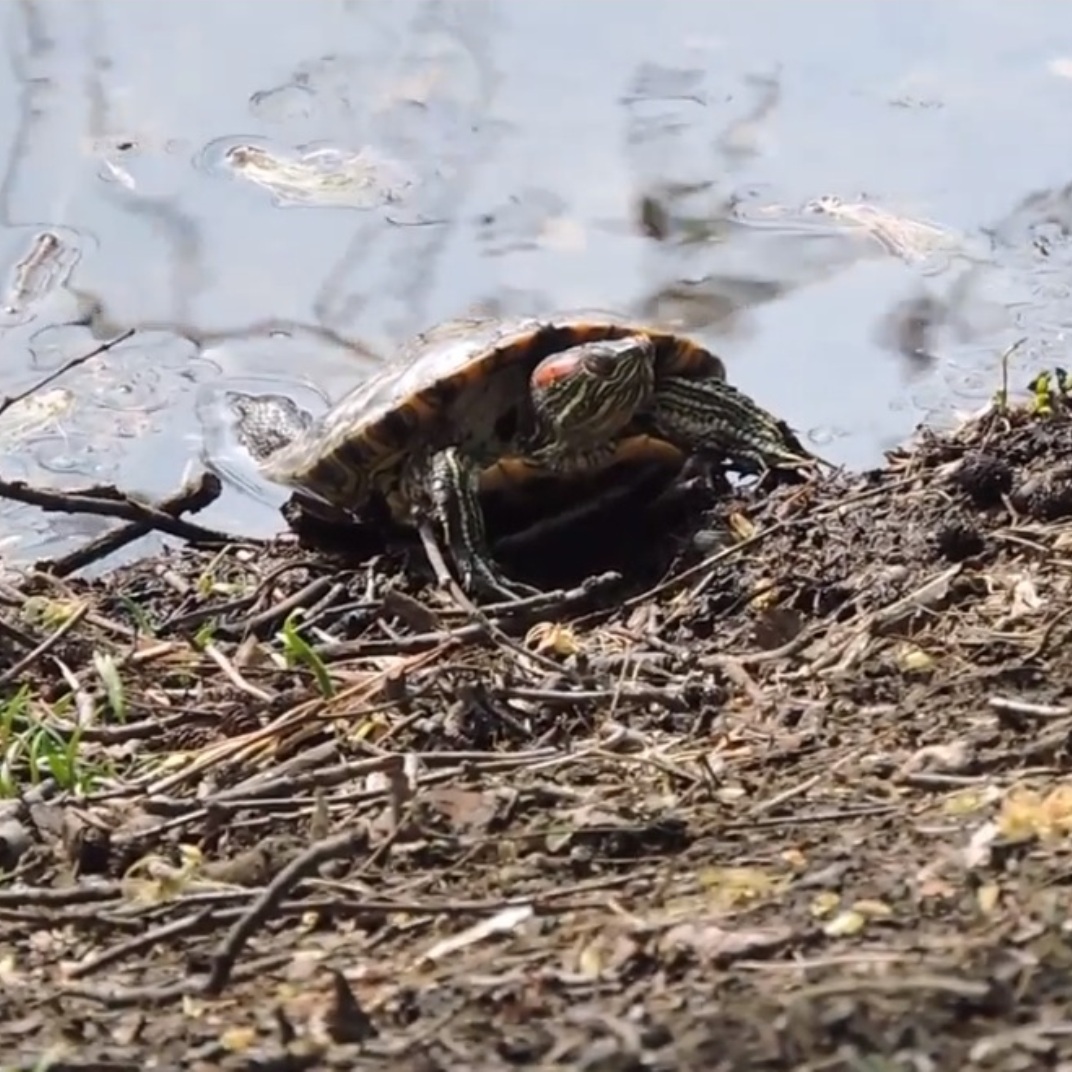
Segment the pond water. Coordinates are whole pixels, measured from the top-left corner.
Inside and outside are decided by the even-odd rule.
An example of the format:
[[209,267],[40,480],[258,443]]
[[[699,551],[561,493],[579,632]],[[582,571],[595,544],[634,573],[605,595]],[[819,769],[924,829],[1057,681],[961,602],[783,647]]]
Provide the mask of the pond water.
[[[1012,383],[1025,383],[1029,369],[1060,361],[1070,319],[1072,8],[1058,1],[768,0],[698,4],[690,0],[499,0],[273,0],[153,0],[10,0],[0,8],[0,395],[12,395],[127,327],[136,335],[0,415],[1,477],[63,487],[108,482],[150,497],[171,493],[214,442],[204,417],[221,385],[250,378],[313,399],[337,398],[408,336],[442,319],[473,312],[534,313],[593,306],[666,321],[694,333],[725,357],[731,378],[807,435],[825,457],[856,467],[874,464],[921,421],[944,422],[983,403],[998,385],[999,354],[1019,338]],[[106,524],[0,502],[0,550],[12,561],[61,552]],[[200,520],[237,532],[270,532],[281,524],[272,499],[238,478]]]

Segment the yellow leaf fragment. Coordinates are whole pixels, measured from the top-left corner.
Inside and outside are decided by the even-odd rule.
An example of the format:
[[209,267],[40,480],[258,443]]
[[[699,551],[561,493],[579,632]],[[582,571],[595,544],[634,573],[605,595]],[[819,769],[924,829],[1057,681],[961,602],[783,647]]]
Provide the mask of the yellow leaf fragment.
[[567,657],[581,652],[582,647],[574,630],[564,623],[540,622],[533,626],[525,636],[525,645],[540,653],[551,653],[560,657]]
[[912,644],[904,644],[899,649],[897,655],[898,664],[901,670],[906,673],[918,673],[928,671],[934,667],[934,658],[922,649]]
[[865,927],[868,918],[859,912],[851,909],[840,912],[828,923],[823,928],[825,934],[831,937],[846,937],[858,935]]
[[190,994],[187,994],[182,996],[182,1007],[184,1015],[188,1018],[198,1020],[202,1018],[206,1011],[206,1003],[202,1000]]
[[883,919],[890,918],[893,914],[893,909],[884,902],[873,899],[860,899],[853,903],[852,910],[867,918],[876,919]]
[[699,876],[700,881],[707,891],[709,896],[720,908],[727,909],[746,904],[778,891],[784,885],[781,879],[758,868],[740,867],[713,867],[704,869]]
[[791,848],[781,852],[781,857],[786,863],[790,867],[795,871],[804,871],[807,867],[807,858],[803,852],[797,848]]
[[0,984],[7,986],[12,986],[18,983],[21,978],[21,973],[18,971],[16,959],[14,953],[9,952],[0,957]]
[[987,915],[991,915],[997,906],[1000,899],[1000,889],[998,885],[994,883],[989,883],[981,886],[977,891],[976,897],[978,906],[981,912]]
[[1072,785],[1062,784],[1043,794],[1036,790],[1017,787],[1010,791],[1004,799],[997,820],[998,831],[1003,838],[1014,841],[1033,839],[1050,840],[1066,836],[1072,831]]
[[755,593],[749,600],[750,606],[757,610],[762,611],[777,605],[781,594],[778,586],[772,578],[761,577],[755,582],[754,589]]
[[834,891],[823,891],[816,895],[811,903],[810,910],[812,916],[818,919],[830,915],[840,904],[840,894]]
[[604,951],[599,942],[585,943],[578,956],[577,966],[580,974],[590,979],[599,977],[603,973],[605,960]]
[[739,540],[745,540],[753,538],[758,531],[756,526],[748,517],[743,514],[738,512],[733,512],[728,519],[728,525],[735,537]]
[[983,794],[977,789],[968,789],[951,795],[942,803],[942,811],[949,816],[961,816],[971,814],[980,810],[986,806],[988,802]]
[[391,720],[382,712],[374,712],[360,718],[347,729],[346,738],[348,742],[367,741],[376,744],[392,727]]
[[256,1032],[252,1027],[231,1027],[224,1031],[220,1038],[221,1045],[230,1052],[241,1053],[248,1051],[256,1040]]

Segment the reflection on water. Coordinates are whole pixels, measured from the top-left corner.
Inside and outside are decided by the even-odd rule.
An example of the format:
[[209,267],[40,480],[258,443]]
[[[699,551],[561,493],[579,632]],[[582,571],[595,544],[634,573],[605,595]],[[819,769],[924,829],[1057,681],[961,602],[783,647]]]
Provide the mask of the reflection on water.
[[[0,422],[5,475],[66,484],[108,479],[145,495],[167,494],[204,455],[227,476],[230,490],[205,523],[263,532],[278,525],[274,506],[206,416],[229,380],[253,377],[290,392],[336,398],[408,336],[442,319],[473,312],[527,314],[594,306],[661,320],[697,334],[726,357],[731,376],[841,461],[868,465],[923,419],[942,420],[990,395],[1002,349],[1023,335],[1012,377],[1061,356],[1071,313],[1072,169],[1064,146],[1072,86],[1072,15],[1055,0],[1025,6],[982,0],[740,5],[618,0],[612,18],[599,0],[546,0],[539,4],[397,0],[393,3],[227,0],[193,9],[179,0],[19,0],[0,10],[3,46],[0,62],[0,356],[8,395],[130,325],[139,332]],[[5,554],[57,553],[81,528],[0,503]]]

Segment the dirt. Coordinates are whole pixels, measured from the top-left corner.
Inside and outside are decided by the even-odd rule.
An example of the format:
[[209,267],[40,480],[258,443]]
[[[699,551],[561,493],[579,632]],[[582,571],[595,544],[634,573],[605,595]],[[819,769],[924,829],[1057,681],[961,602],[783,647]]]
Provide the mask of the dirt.
[[[923,434],[881,469],[720,495],[664,539],[662,574],[472,615],[428,582],[414,555],[391,550],[349,565],[286,540],[217,550],[185,548],[89,582],[38,574],[2,590],[3,780],[21,795],[0,803],[0,1067],[62,1069],[566,1069],[570,1070],[1072,1068],[1069,877],[1072,872],[1072,787],[1066,776],[1072,728],[1072,516],[1071,419],[1058,397],[1052,411],[992,409],[951,435]],[[622,519],[595,540],[619,569]]]

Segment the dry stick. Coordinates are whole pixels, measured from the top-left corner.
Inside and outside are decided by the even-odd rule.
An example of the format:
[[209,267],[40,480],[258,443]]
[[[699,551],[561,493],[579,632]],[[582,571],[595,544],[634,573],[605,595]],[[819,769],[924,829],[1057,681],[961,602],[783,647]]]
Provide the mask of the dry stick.
[[[234,762],[248,757],[271,742],[278,744],[282,733],[307,725],[310,720],[321,716],[328,704],[322,697],[317,696],[300,702],[258,729],[202,750],[181,770],[167,775],[155,782],[138,782],[133,784],[131,791],[137,791],[152,796],[166,792],[174,785],[188,781],[205,770],[227,760]],[[355,700],[359,702],[381,689],[387,672],[381,671],[368,680],[343,689],[331,701],[336,706]],[[414,656],[408,665],[414,669],[422,667],[440,653],[432,652]]]
[[223,653],[217,646],[210,642],[203,645],[203,653],[217,665],[227,680],[236,688],[263,703],[270,704],[276,699],[278,694],[274,691],[264,689],[246,680],[236,666]]
[[900,977],[864,978],[856,976],[844,979],[834,979],[795,991],[792,996],[793,1005],[824,998],[865,993],[893,994],[934,991],[947,993],[959,997],[978,999],[984,998],[990,991],[990,983],[928,973]]
[[480,622],[436,632],[389,639],[367,640],[361,639],[338,641],[334,640],[312,646],[319,658],[326,662],[339,660],[386,656],[417,655],[433,649],[476,640],[486,636],[487,630]]
[[[66,555],[52,560],[43,560],[37,564],[38,568],[55,576],[67,576],[109,555],[151,532],[154,527],[151,523],[135,521],[97,537]],[[176,492],[159,502],[157,509],[170,517],[177,519],[181,514],[199,512],[215,501],[221,493],[222,485],[216,474],[204,472],[187,482]]]
[[114,338],[100,345],[90,352],[70,360],[54,371],[24,391],[17,394],[0,399],[0,414],[4,413],[9,408],[40,390],[71,370],[108,351],[135,335],[135,328],[129,328]]
[[[232,536],[175,518],[153,505],[135,500],[112,486],[96,486],[83,491],[61,492],[35,488],[23,481],[0,481],[0,497],[38,507],[46,512],[58,512],[109,517],[144,524],[148,527],[191,542],[220,545],[236,542]],[[248,544],[263,544],[260,540],[246,539],[240,542]]]
[[[222,814],[251,809],[271,811],[315,803],[311,797],[308,801],[294,800],[293,795],[311,787],[328,786],[351,780],[345,764],[322,770],[300,774],[252,787],[233,797],[228,789],[204,801],[163,797],[149,793],[147,805],[152,813],[171,816],[156,825],[138,832],[145,840],[163,837],[192,823],[204,821],[213,809]],[[545,765],[573,762],[573,757],[565,756],[555,747],[520,753],[486,753],[482,762],[476,753],[458,752],[459,765],[440,768],[419,777],[416,784],[422,789],[455,781],[466,771],[476,767],[481,773],[492,775]],[[384,789],[370,789],[332,796],[330,804],[370,805],[383,803],[386,795]],[[374,763],[382,769],[384,761],[393,762],[393,754],[371,760],[364,760],[352,766],[352,771],[365,770],[365,765]],[[453,753],[418,753],[416,757],[426,763],[453,758]],[[95,796],[96,801],[116,799],[130,795],[124,791],[113,791]],[[292,799],[279,799],[291,792]],[[0,889],[0,907],[4,903]]]
[[1065,705],[1045,705],[1008,697],[993,696],[987,701],[990,707],[1002,713],[1019,714],[1042,719],[1051,719],[1066,718],[1072,715],[1072,707]]
[[[170,617],[164,621],[160,628],[161,635],[170,632],[195,627],[212,618],[219,618],[232,611],[242,611],[255,604],[266,591],[281,577],[290,572],[311,567],[325,568],[323,563],[318,563],[315,559],[303,559],[296,561],[288,561],[275,568],[265,575],[257,577],[257,584],[249,593],[235,599],[201,608],[186,614]],[[229,628],[239,629],[243,628],[243,622],[229,624]]]
[[730,832],[771,828],[795,825],[808,825],[843,822],[856,818],[883,816],[895,813],[899,809],[894,805],[881,805],[881,804],[842,809],[830,812],[793,814],[785,816],[749,819],[727,823],[720,826],[720,832]]
[[1049,646],[1058,626],[1064,623],[1072,614],[1072,606],[1066,606],[1043,628],[1039,641],[1021,658],[1024,664],[1037,658],[1041,658]]
[[[267,627],[273,627],[295,610],[308,608],[310,604],[315,603],[330,591],[336,583],[332,576],[320,576],[287,597],[273,604],[264,610],[247,618],[237,629],[234,625],[229,627],[230,635],[238,632],[245,635],[254,634]],[[217,629],[221,635],[228,636],[228,626]]]
[[[497,623],[493,621],[470,599],[450,574],[434,534],[428,524],[420,524],[419,532],[425,551],[437,580],[451,595],[459,607],[469,614],[475,622],[479,623],[490,639],[501,647],[555,674],[563,674],[579,684],[580,676],[574,669],[531,650],[513,640]],[[592,579],[587,589],[584,585],[579,591],[590,591],[592,587],[606,583],[606,575]],[[561,606],[565,593],[555,593],[557,601]],[[509,603],[504,606],[512,608]]]
[[196,989],[195,984],[186,979],[166,986],[152,986],[106,991],[76,986],[67,986],[61,991],[62,995],[93,1001],[109,1009],[141,1008],[172,1005],[195,993]]
[[191,915],[151,929],[128,940],[110,948],[72,967],[67,974],[68,980],[76,980],[107,967],[129,956],[150,948],[157,943],[188,934],[199,929],[214,913],[211,906]]
[[701,575],[722,561],[735,557],[772,536],[799,523],[793,520],[777,522],[747,538],[707,556],[700,562],[637,595],[623,602],[622,609],[628,610],[649,602],[659,596],[667,593],[685,582]]
[[49,636],[25,656],[6,670],[0,676],[0,687],[5,686],[16,679],[57,644],[62,638],[78,624],[88,611],[89,606],[86,602],[78,605],[66,620]]
[[[151,986],[105,991],[93,988],[76,986],[64,986],[60,992],[61,996],[77,997],[92,1001],[110,1009],[149,1007],[169,1005],[198,993],[197,983],[188,979],[183,979],[178,982],[165,986]],[[266,972],[283,967],[292,961],[293,953],[287,952],[267,956],[233,974],[238,978],[261,979]]]
[[124,891],[121,883],[115,882],[95,886],[57,887],[36,887],[28,886],[11,889],[0,889],[0,907],[19,907],[49,908],[109,901],[121,901]]
[[392,755],[337,764],[326,767],[321,765],[315,770],[300,774],[290,771],[282,773],[258,774],[220,791],[198,802],[208,806],[219,806],[229,801],[240,801],[252,798],[259,801],[274,796],[291,796],[306,788],[322,788],[346,781],[355,781],[371,774],[384,772],[397,759]]
[[295,886],[311,871],[331,860],[351,855],[367,843],[367,830],[358,829],[328,838],[314,844],[294,858],[275,878],[231,929],[213,957],[211,970],[201,990],[206,997],[218,997],[226,986],[239,954],[253,933],[265,922],[272,911]]
[[377,899],[369,899],[362,889],[348,882],[329,879],[317,879],[310,884],[315,888],[331,892],[359,902],[361,910],[376,914],[404,913],[416,915],[440,915],[493,914],[514,906],[532,906],[537,913],[562,913],[592,907],[606,907],[605,898],[586,900],[584,894],[602,894],[634,883],[635,876],[631,873],[600,878],[527,895],[466,899],[445,898],[427,901],[385,897]]
[[9,641],[18,646],[28,649],[32,649],[38,644],[39,640],[0,617],[0,637]]

